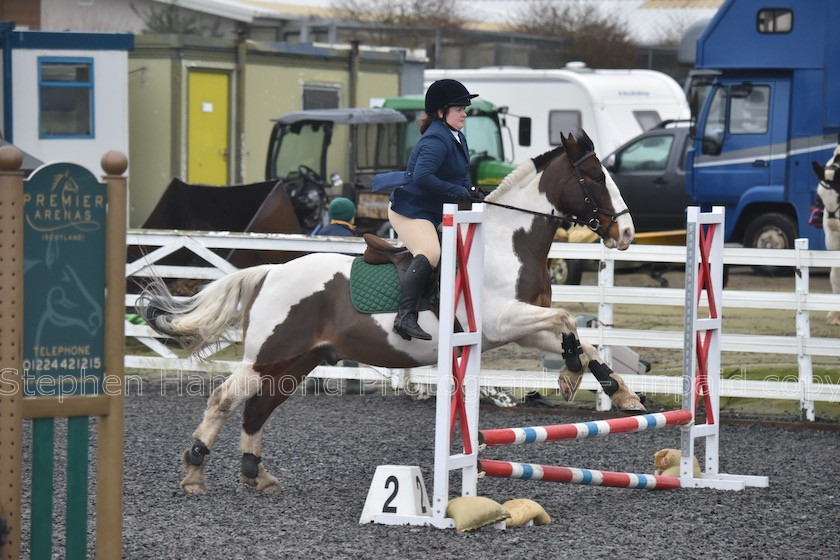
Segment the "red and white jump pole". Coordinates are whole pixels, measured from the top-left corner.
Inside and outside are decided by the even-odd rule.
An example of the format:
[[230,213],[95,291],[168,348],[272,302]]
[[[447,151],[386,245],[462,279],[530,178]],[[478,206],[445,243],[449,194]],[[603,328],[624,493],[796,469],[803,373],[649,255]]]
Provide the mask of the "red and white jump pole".
[[479,459],[479,467],[485,476],[503,478],[513,478],[525,480],[535,480],[586,485],[615,487],[637,489],[675,489],[681,487],[680,478],[672,476],[616,472],[555,466],[550,466],[494,460]]
[[519,428],[508,428],[479,431],[479,445],[490,446],[511,445],[575,439],[581,439],[604,436],[609,434],[638,432],[672,426],[689,424],[693,419],[693,415],[690,410],[677,410],[666,412],[588,422]]

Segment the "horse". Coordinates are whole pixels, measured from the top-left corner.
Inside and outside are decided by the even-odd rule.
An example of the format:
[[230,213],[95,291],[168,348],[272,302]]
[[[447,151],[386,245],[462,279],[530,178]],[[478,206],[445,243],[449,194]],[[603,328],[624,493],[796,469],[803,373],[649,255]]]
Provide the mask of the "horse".
[[[817,194],[822,202],[824,207],[822,223],[825,239],[826,250],[840,250],[840,173],[836,173],[840,167],[840,144],[824,167],[815,161],[811,163],[819,182],[817,190]],[[831,267],[830,276],[830,281],[833,293],[840,294],[840,266]],[[831,325],[840,325],[840,311],[830,311],[827,315],[827,323]]]
[[[387,368],[408,368],[436,363],[436,341],[406,340],[392,330],[395,313],[362,314],[350,302],[350,273],[353,256],[317,252],[282,264],[258,266],[237,271],[214,281],[188,301],[176,302],[159,282],[152,283],[139,295],[137,310],[155,331],[170,336],[190,350],[220,339],[231,329],[242,329],[243,359],[236,369],[209,397],[202,421],[193,434],[195,441],[182,455],[186,473],[180,485],[187,493],[205,493],[204,470],[210,451],[225,421],[244,403],[240,448],[242,455],[240,480],[262,492],[275,492],[279,481],[266,471],[261,455],[262,425],[316,365],[346,359]],[[551,288],[546,259],[558,226],[567,218],[590,226],[608,248],[627,249],[634,237],[634,224],[618,188],[595,154],[593,143],[583,130],[563,138],[560,146],[519,165],[486,197],[482,316],[483,351],[512,342],[564,355],[558,382],[564,399],[572,400],[586,368],[595,375],[617,409],[635,414],[646,411],[639,397],[606,365],[593,345],[578,339],[575,317],[565,309],[551,307]],[[438,333],[437,316],[431,310],[419,312],[419,325],[429,333]],[[465,325],[464,309],[457,309],[456,318]]]

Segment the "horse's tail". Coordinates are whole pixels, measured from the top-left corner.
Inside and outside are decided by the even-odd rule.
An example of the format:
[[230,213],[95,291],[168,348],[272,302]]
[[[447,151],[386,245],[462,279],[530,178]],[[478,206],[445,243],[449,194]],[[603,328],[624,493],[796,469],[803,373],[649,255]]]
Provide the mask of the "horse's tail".
[[228,339],[230,331],[241,329],[246,306],[273,264],[252,267],[229,274],[205,286],[199,293],[185,301],[177,301],[160,278],[155,278],[138,297],[135,305],[138,313],[155,331],[172,337],[184,348],[193,351],[206,344]]

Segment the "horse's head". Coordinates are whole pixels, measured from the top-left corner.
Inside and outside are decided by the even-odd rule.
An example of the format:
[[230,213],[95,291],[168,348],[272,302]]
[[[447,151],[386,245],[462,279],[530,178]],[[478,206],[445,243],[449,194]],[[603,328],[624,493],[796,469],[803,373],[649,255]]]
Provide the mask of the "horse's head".
[[582,130],[580,135],[561,136],[562,147],[534,159],[534,164],[538,173],[542,172],[539,182],[539,190],[545,194],[557,210],[566,215],[573,216],[578,223],[586,224],[601,237],[605,246],[625,250],[634,238],[634,225],[628,209],[616,185],[595,154],[594,144]]
[[103,310],[75,271],[74,267],[60,259],[58,243],[54,241],[48,242],[44,263],[47,267],[48,273],[53,279],[53,283],[46,295],[45,319],[58,326],[80,328],[91,334],[99,332],[103,325]]
[[840,231],[840,146],[838,146],[830,160],[823,166],[813,160],[812,165],[819,182],[817,193],[821,200],[825,208],[823,226],[830,231]]

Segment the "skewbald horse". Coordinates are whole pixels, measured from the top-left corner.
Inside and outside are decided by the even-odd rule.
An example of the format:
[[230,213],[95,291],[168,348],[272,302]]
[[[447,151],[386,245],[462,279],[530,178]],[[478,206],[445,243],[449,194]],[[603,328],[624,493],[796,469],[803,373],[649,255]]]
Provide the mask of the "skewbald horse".
[[[170,336],[189,349],[220,340],[229,329],[243,329],[243,362],[209,397],[203,420],[194,433],[195,441],[182,457],[187,474],[180,484],[186,492],[204,493],[204,466],[224,422],[244,403],[240,448],[243,454],[240,480],[264,492],[275,492],[279,481],[265,470],[261,457],[261,429],[273,410],[291,394],[289,386],[296,386],[317,364],[348,359],[381,367],[408,368],[437,362],[436,341],[406,340],[392,330],[395,313],[364,314],[355,310],[348,295],[352,256],[316,252],[283,264],[258,266],[238,271],[211,283],[189,301],[176,303],[161,282],[153,282],[138,299],[138,311],[156,331]],[[617,409],[633,413],[645,411],[638,396],[607,366],[592,345],[577,339],[575,316],[564,309],[551,307],[551,292],[546,259],[561,216],[595,229],[607,247],[625,250],[633,240],[634,225],[618,189],[595,154],[593,144],[585,133],[563,139],[562,146],[518,166],[485,200],[485,254],[483,280],[483,349],[491,349],[510,342],[564,355],[565,365],[561,370],[558,383],[565,399],[572,400],[586,368],[595,375]],[[429,333],[438,333],[437,317],[431,310],[419,315],[420,326]],[[460,308],[455,315],[464,325],[465,317]]]
[[[824,231],[826,250],[840,250],[840,145],[838,145],[833,155],[824,167],[817,162],[811,163],[819,181],[817,192],[824,206],[822,226]],[[840,294],[840,266],[831,267],[830,276],[830,281],[833,293]],[[840,325],[840,311],[830,311],[827,315],[827,322],[831,325]]]

